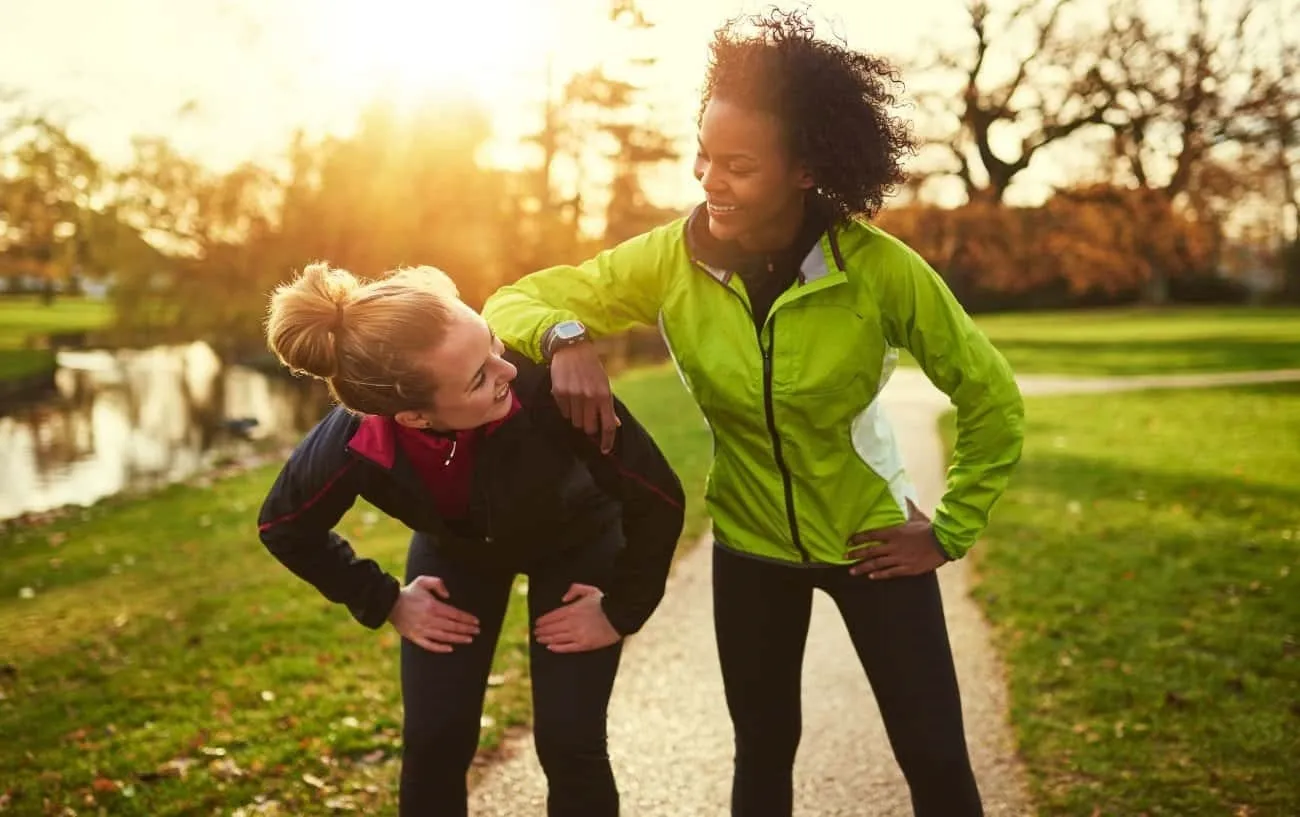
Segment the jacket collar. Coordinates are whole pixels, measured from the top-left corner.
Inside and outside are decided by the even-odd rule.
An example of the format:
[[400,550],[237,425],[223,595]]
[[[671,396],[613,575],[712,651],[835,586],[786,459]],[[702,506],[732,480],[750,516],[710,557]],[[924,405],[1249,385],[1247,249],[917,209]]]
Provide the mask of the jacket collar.
[[[708,229],[706,204],[700,203],[685,221],[684,231],[686,246],[693,262],[721,283],[727,285],[735,273],[747,265],[761,262],[761,256],[745,251],[736,242],[722,241],[714,237]],[[800,283],[810,283],[830,275],[830,266],[827,259],[827,248],[839,271],[845,268],[833,225],[820,208],[811,207],[806,211],[805,222],[792,247],[784,251],[797,257],[803,255],[798,264]]]
[[[394,417],[378,415],[363,415],[347,446],[349,450],[387,470],[393,470],[396,464],[398,447],[397,438],[398,424]],[[511,389],[511,407],[504,417],[480,427],[483,433],[490,436],[517,414],[523,407],[515,390]],[[445,440],[448,447],[454,443],[454,435],[439,435],[439,439]]]

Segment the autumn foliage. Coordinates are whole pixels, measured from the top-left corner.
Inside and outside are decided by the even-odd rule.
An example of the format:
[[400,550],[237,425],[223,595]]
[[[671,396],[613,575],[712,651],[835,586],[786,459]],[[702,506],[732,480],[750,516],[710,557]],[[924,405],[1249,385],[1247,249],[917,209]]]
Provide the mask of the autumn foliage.
[[1156,191],[1101,185],[1064,191],[1038,207],[1013,207],[980,201],[953,209],[919,206],[890,209],[881,215],[880,225],[913,247],[941,273],[959,296],[976,307],[1002,301],[1024,305],[1057,306],[1071,303],[1134,300],[1154,281],[1205,276],[1212,271],[1220,238],[1217,225],[1179,209]]

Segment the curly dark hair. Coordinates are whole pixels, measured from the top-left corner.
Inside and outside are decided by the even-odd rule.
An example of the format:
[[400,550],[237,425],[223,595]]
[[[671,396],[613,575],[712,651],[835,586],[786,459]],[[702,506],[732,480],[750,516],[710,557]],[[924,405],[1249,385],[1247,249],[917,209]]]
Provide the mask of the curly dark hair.
[[714,97],[774,114],[783,125],[792,154],[807,165],[821,200],[837,218],[873,217],[904,178],[901,158],[916,151],[910,124],[890,113],[897,106],[903,87],[898,71],[887,60],[851,50],[846,44],[816,39],[813,25],[802,12],[785,12],[775,8],[764,14],[733,18],[714,33],[699,114],[702,120],[705,107]]

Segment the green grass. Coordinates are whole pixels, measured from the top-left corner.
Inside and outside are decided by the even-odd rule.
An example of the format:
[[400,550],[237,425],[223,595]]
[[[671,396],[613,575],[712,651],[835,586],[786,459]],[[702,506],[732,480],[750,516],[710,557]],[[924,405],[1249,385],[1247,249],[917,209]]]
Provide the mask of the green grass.
[[0,296],[0,349],[11,349],[24,347],[28,338],[50,333],[98,329],[107,325],[112,319],[112,306],[108,302],[77,298],[57,298],[51,306],[43,306],[35,296]]
[[0,349],[0,383],[33,377],[52,371],[55,366],[55,358],[52,351],[41,349]]
[[90,330],[105,327],[112,320],[112,306],[106,302],[75,298],[59,298],[50,306],[43,306],[35,296],[0,296],[0,382],[31,377],[50,370],[54,364],[53,354],[46,349],[28,348],[30,339],[54,332]]
[[[61,809],[129,815],[223,814],[261,798],[278,801],[281,814],[325,814],[350,803],[366,814],[394,812],[400,731],[397,637],[390,627],[371,633],[274,562],[257,541],[253,519],[275,470],[263,469],[215,482],[209,490],[177,486],[146,498],[113,500],[52,526],[0,532],[5,568],[0,577],[0,797],[15,814],[63,813]],[[681,475],[692,500],[690,534],[700,533],[708,435],[701,418],[670,368],[629,373],[615,384],[619,393],[652,430]],[[489,690],[487,712],[495,724],[483,731],[482,746],[490,751],[508,729],[525,724],[529,716],[525,607],[515,595],[493,669],[506,682]],[[404,528],[360,505],[340,525],[359,550],[400,576],[408,535]]]
[[1111,375],[1272,369],[1300,367],[1300,309],[1227,308],[1179,309],[1154,310],[1104,310],[976,316],[976,320],[1019,373]]
[[1044,815],[1300,815],[1300,789],[1294,760],[1300,756],[1300,442],[1300,384],[1261,388],[1032,399],[1024,459],[975,558],[979,578],[976,596],[992,622],[1009,671],[1012,721]]

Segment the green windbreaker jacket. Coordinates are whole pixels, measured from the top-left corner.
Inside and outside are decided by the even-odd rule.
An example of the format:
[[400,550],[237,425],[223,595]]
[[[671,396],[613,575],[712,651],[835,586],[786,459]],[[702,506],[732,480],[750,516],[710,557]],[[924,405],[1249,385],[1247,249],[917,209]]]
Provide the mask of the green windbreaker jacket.
[[797,283],[779,296],[757,332],[743,282],[730,271],[706,265],[692,247],[689,218],[682,218],[603,252],[578,267],[560,266],[536,272],[499,291],[488,301],[483,314],[503,341],[539,361],[544,332],[560,320],[580,319],[596,337],[657,323],[682,377],[708,421],[715,447],[705,496],[717,543],[744,554],[794,564],[845,564],[848,538],[856,532],[904,523],[914,489],[905,473],[894,434],[877,400],[897,362],[899,349],[906,349],[957,408],[958,437],[944,496],[932,520],[937,538],[952,559],[962,557],[978,538],[1020,455],[1023,432],[1023,403],[1008,363],[962,309],[938,275],[911,248],[869,223],[854,221],[825,232],[800,265]]

